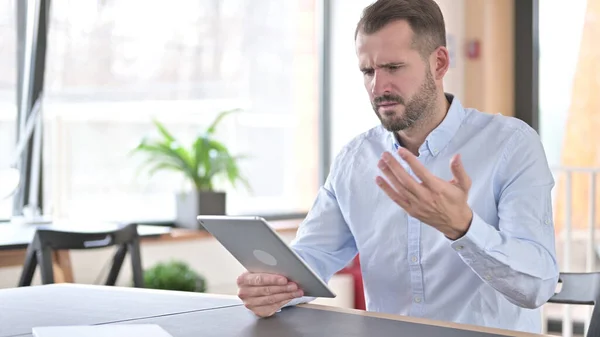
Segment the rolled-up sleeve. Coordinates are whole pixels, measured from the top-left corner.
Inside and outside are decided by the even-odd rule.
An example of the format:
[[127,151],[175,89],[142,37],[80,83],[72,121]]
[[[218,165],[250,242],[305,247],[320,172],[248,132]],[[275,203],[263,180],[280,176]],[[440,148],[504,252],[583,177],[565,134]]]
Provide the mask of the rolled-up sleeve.
[[544,304],[554,294],[559,276],[559,270],[556,258],[551,193],[554,183],[541,142],[535,131],[527,129],[519,129],[508,144],[498,170],[496,181],[499,190],[498,213],[499,222],[497,229],[474,212],[471,225],[466,234],[457,240],[451,242],[452,247],[467,265],[492,287],[504,295],[511,302],[524,308],[536,308]]

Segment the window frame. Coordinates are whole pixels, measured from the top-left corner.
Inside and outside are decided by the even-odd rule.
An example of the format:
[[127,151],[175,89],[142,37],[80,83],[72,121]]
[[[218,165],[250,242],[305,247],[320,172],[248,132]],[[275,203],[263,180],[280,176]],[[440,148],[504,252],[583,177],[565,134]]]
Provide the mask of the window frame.
[[514,58],[515,62],[514,67],[514,105],[515,117],[521,119],[538,132],[539,132],[539,27],[539,0],[514,0],[514,6]]

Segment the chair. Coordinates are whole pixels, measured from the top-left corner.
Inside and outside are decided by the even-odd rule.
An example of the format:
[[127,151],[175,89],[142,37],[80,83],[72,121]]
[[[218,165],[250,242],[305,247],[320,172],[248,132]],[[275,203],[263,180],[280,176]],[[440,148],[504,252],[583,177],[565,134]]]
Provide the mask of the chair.
[[52,251],[67,249],[71,250],[94,249],[115,246],[119,246],[114,256],[112,265],[106,281],[106,285],[114,286],[127,252],[130,253],[133,275],[133,283],[135,287],[143,288],[143,276],[139,243],[139,236],[137,230],[137,224],[130,224],[116,230],[100,232],[74,232],[37,228],[33,241],[28,246],[24,265],[18,286],[30,286],[37,266],[39,264],[42,284],[49,284],[54,283],[52,256]]
[[559,293],[555,293],[548,302],[551,303],[570,304],[581,305],[593,305],[594,307],[587,335],[589,337],[596,336],[600,336],[600,272],[594,272],[592,273],[560,273],[559,279],[559,283],[562,283],[562,287]]
[[360,258],[358,254],[347,266],[340,270],[337,274],[348,274],[352,276],[354,283],[354,309],[366,310],[366,305],[361,268],[360,263]]

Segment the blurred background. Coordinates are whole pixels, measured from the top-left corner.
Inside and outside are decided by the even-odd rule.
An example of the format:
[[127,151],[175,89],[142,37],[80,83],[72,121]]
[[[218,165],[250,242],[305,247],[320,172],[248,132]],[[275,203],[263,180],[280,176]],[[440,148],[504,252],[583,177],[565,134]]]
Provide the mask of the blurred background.
[[[7,173],[0,184],[17,186],[0,200],[0,236],[9,237],[23,223],[69,221],[84,229],[102,222],[130,222],[173,229],[186,228],[180,239],[156,240],[142,244],[144,267],[175,259],[186,263],[206,280],[206,292],[235,293],[235,278],[243,269],[211,238],[184,216],[199,213],[197,200],[189,202],[189,189],[220,195],[227,195],[221,209],[231,215],[260,215],[272,222],[287,241],[293,239],[296,227],[310,207],[336,153],[349,139],[377,124],[358,71],[353,38],[354,28],[368,0],[176,0],[172,1],[110,0],[0,0],[0,172],[18,172],[18,182]],[[446,78],[446,90],[456,95],[466,106],[523,119],[539,132],[557,183],[554,193],[554,215],[561,271],[597,271],[600,248],[595,231],[599,222],[596,175],[600,168],[600,153],[597,149],[600,97],[600,0],[438,0],[446,19],[451,66]],[[581,335],[589,321],[590,308],[550,305],[545,306],[545,326],[553,335]],[[95,283],[113,252],[107,249],[90,252],[73,252],[67,256],[75,282]],[[340,295],[328,304],[358,308],[355,286],[360,277],[351,266],[331,280]],[[7,263],[19,249],[0,249],[0,287],[14,287],[21,271],[19,263]],[[200,166],[210,163],[197,178],[186,174],[185,159]],[[237,110],[222,117],[213,133],[206,131],[223,111]],[[212,142],[200,160],[198,139]],[[197,182],[208,178],[211,188],[204,190]],[[129,275],[125,269],[120,282],[127,285]],[[132,153],[141,143],[149,151]],[[155,169],[153,177],[139,167]]]

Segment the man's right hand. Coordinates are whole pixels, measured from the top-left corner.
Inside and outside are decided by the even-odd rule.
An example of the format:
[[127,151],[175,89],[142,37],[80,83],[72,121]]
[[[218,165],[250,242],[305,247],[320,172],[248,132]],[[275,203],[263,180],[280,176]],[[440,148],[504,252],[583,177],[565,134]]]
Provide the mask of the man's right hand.
[[237,278],[237,284],[239,289],[238,296],[244,303],[246,307],[259,317],[270,317],[286,304],[292,300],[303,296],[302,290],[298,288],[297,284],[288,281],[286,277],[274,274],[254,273],[245,272]]

